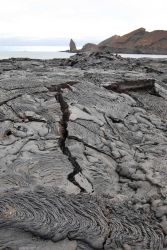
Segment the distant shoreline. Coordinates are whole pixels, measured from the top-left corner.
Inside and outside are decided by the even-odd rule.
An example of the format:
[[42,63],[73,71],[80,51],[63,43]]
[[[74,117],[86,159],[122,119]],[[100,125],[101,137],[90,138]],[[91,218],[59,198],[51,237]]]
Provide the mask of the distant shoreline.
[[[19,58],[25,58],[46,60],[58,58],[62,58],[66,59],[76,54],[66,51],[26,51],[22,50],[24,51],[0,51],[0,59]],[[117,54],[120,55],[123,57],[134,58],[145,58],[143,57],[150,58],[160,58],[164,59],[167,58],[167,55],[163,55],[145,54]],[[115,54],[117,53],[112,53]],[[90,51],[89,53],[91,53]]]

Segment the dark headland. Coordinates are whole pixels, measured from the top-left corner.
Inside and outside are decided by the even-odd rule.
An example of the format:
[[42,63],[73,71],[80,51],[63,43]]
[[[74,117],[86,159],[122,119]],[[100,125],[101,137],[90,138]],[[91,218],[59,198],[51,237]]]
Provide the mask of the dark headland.
[[[0,60],[0,249],[21,250],[97,250],[156,250],[167,249],[167,59],[129,59],[114,55],[106,48],[101,51],[79,53],[68,59],[40,60],[22,59]],[[76,48],[72,42],[71,47]]]
[[[163,55],[163,54],[167,55],[167,31],[163,30],[155,30],[151,32],[146,31],[143,27],[133,31],[129,33],[122,36],[115,35],[103,41],[98,44],[89,43],[85,44],[81,50],[80,49],[81,52],[90,51],[100,51],[106,48],[111,49],[109,50],[113,53],[117,53],[136,54],[156,54]],[[76,46],[73,51],[73,47],[69,47],[71,52],[75,52],[76,50]]]

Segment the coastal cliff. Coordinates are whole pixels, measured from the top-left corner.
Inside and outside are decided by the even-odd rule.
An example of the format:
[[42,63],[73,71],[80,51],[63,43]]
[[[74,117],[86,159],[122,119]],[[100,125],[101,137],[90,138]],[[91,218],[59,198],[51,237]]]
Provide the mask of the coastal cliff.
[[120,36],[116,35],[109,38],[96,45],[89,47],[83,47],[82,51],[97,50],[101,50],[107,47],[110,48],[111,52],[116,53],[121,53],[148,54],[167,54],[167,31],[161,30],[157,30],[150,32],[146,31],[143,27],[133,31],[129,33],[122,36]]

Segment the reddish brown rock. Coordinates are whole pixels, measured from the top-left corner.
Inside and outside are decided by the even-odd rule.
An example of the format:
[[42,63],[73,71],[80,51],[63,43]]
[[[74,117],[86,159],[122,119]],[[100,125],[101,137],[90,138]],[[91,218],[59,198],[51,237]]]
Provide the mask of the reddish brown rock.
[[86,43],[88,44],[85,44],[81,50],[83,52],[88,51],[92,51],[96,50],[98,46],[96,44],[90,43]]
[[107,48],[109,48],[111,52],[116,53],[121,53],[148,54],[167,54],[167,31],[163,30],[157,30],[150,32],[146,31],[143,27],[133,31],[129,33],[122,36],[115,35],[105,40],[98,44],[99,45],[89,43],[83,46],[81,50],[82,52],[95,50],[102,51]]
[[150,32],[147,31],[143,28],[141,28],[136,30],[122,36],[116,36],[116,35],[101,42],[98,46],[101,47],[108,47],[112,48],[112,51],[118,53],[135,53],[156,54],[167,54],[167,31],[161,30],[157,30]]

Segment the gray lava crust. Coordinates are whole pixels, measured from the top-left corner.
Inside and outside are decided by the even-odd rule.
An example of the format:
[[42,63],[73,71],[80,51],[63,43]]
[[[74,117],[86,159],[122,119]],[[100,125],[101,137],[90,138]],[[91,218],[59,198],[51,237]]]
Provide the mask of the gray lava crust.
[[0,249],[25,250],[93,250],[97,249],[106,250],[163,250],[167,249],[167,83],[167,59],[126,59],[105,50],[101,52],[97,52],[77,54],[68,59],[41,60],[21,59],[0,60]]

